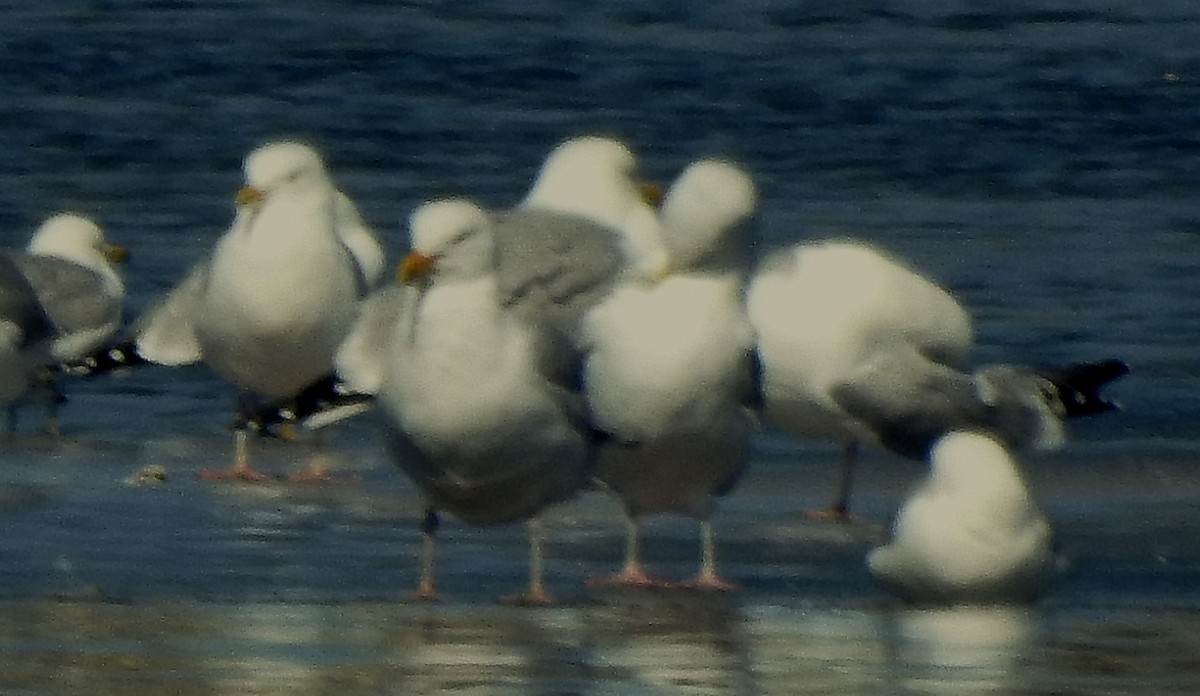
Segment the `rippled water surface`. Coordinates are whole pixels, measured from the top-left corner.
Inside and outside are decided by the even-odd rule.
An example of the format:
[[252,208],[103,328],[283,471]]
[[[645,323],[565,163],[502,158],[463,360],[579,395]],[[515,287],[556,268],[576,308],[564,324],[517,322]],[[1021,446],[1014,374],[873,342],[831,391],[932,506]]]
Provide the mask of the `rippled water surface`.
[[[743,590],[734,596],[586,591],[583,581],[616,565],[621,531],[614,504],[590,495],[550,513],[550,576],[561,606],[543,611],[502,607],[495,599],[520,585],[525,553],[520,529],[446,527],[441,572],[448,600],[430,607],[405,602],[416,576],[419,510],[414,493],[385,459],[369,418],[337,428],[327,446],[338,470],[362,474],[360,486],[209,486],[193,474],[231,456],[227,427],[234,391],[203,369],[147,370],[70,386],[61,441],[41,436],[32,410],[0,452],[0,689],[13,693],[1143,693],[1200,693],[1200,473],[1196,473],[1200,298],[1200,6],[1189,0],[1131,3],[1099,0],[794,2],[345,2],[13,2],[0,25],[0,224],[5,244],[18,247],[43,217],[63,207],[91,214],[135,254],[126,269],[131,315],[176,281],[229,223],[243,155],[268,138],[296,135],[315,143],[397,258],[409,210],[428,197],[456,192],[499,206],[517,201],[547,151],[566,136],[597,131],[618,134],[637,148],[648,174],[668,180],[688,160],[718,153],[745,161],[762,189],[761,244],[846,235],[869,239],[907,258],[957,292],[977,320],[980,359],[1048,364],[1118,355],[1134,369],[1113,391],[1126,410],[1078,425],[1066,451],[1027,459],[1033,489],[1054,522],[1072,570],[1052,595],[1032,609],[918,611],[897,606],[873,586],[861,562],[921,466],[871,454],[861,475],[860,524],[842,527],[802,517],[831,493],[836,449],[762,434],[752,471],[718,513],[721,562]],[[646,551],[662,573],[691,572],[694,529],[670,520],[658,524]],[[255,443],[263,467],[283,471],[314,455],[312,446]],[[124,479],[149,463],[167,467],[166,483],[131,488]]]

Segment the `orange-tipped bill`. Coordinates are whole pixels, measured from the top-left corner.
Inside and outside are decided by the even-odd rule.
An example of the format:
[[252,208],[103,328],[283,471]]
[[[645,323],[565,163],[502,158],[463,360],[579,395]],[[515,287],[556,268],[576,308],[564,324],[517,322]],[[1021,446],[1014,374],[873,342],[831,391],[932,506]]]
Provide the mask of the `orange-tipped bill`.
[[408,253],[397,269],[397,278],[402,283],[410,283],[427,278],[436,269],[436,257],[419,252],[414,250]]
[[243,206],[255,204],[265,199],[266,195],[262,189],[250,186],[245,186],[238,191],[235,197],[235,201],[238,206]]

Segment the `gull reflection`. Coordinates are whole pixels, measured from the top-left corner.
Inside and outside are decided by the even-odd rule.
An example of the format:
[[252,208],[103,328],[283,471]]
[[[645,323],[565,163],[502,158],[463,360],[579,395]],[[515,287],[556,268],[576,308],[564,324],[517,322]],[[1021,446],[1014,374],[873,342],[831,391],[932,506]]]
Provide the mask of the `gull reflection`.
[[676,592],[669,591],[663,593],[619,592],[603,596],[604,605],[587,612],[583,632],[585,645],[589,646],[596,670],[617,693],[724,694],[757,693],[746,647],[745,619],[735,599],[710,593]]
[[1036,625],[1029,608],[1005,606],[960,606],[940,609],[900,609],[885,620],[884,637],[892,663],[890,671],[900,686],[925,693],[950,694],[994,693],[998,689],[1016,687],[1022,680],[1021,668],[1036,640]]
[[579,628],[572,612],[556,610],[529,610],[525,608],[432,605],[410,607],[401,611],[381,638],[388,647],[384,663],[384,678],[394,694],[447,693],[500,695],[504,694],[583,693],[592,679],[588,656],[579,650],[574,638]]

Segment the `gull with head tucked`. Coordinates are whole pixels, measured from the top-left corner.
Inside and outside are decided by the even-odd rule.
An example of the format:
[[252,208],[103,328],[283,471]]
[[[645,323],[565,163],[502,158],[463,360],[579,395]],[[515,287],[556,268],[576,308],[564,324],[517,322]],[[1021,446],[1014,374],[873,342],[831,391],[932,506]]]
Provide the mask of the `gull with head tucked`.
[[702,564],[691,585],[705,589],[729,589],[733,586],[717,575],[710,518],[718,497],[730,491],[746,467],[753,421],[748,406],[755,391],[756,368],[753,335],[742,309],[742,288],[749,270],[749,240],[744,236],[757,200],[753,183],[743,169],[726,161],[702,160],[689,166],[668,191],[661,214],[670,271],[653,278],[633,277],[587,314],[585,321],[585,392],[595,427],[606,434],[599,451],[598,477],[623,504],[628,520],[625,566],[617,575],[592,583],[644,586],[659,584],[644,571],[639,552],[639,525],[646,516],[665,513],[698,518],[702,528]]
[[890,543],[870,552],[866,562],[873,576],[888,590],[909,601],[927,603],[1002,603],[1031,601],[1044,591],[1063,565],[1054,550],[1050,524],[1031,497],[1016,462],[1001,443],[984,433],[956,430],[940,438],[931,448],[929,474],[902,506],[896,518]]
[[[237,212],[230,228],[217,242],[212,252],[175,288],[140,318],[134,327],[137,352],[145,360],[170,366],[203,362],[250,397],[283,400],[294,396],[332,372],[334,353],[351,326],[359,303],[383,273],[383,250],[349,198],[335,187],[319,154],[309,146],[293,142],[275,142],[256,149],[245,160],[246,185],[237,194]],[[236,429],[236,456],[231,470],[204,472],[206,477],[260,480],[265,477],[250,466],[246,451],[246,429]]]

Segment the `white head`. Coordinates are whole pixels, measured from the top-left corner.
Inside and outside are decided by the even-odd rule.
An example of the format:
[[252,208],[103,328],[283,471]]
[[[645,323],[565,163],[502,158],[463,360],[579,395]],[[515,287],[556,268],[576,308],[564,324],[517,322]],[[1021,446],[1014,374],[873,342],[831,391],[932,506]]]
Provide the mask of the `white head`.
[[123,284],[113,265],[125,261],[127,253],[123,247],[109,243],[100,227],[89,218],[69,213],[58,213],[45,220],[33,235],[27,247],[28,254],[59,258],[89,268],[105,278],[111,294],[123,294]]
[[428,276],[434,273],[441,277],[472,278],[491,271],[493,267],[493,241],[491,233],[491,220],[485,211],[473,202],[463,199],[445,199],[424,204],[413,212],[410,219],[411,251],[402,264],[400,271],[401,279],[407,282]]
[[757,200],[757,191],[749,175],[740,167],[730,162],[715,160],[701,160],[690,164],[672,185],[664,200],[661,213],[667,246],[671,257],[671,266],[682,269],[725,244],[745,244],[746,240],[730,239],[729,235],[741,235],[744,225],[754,213]]
[[321,156],[312,148],[298,142],[282,141],[261,146],[249,154],[244,161],[245,185],[238,193],[238,203],[243,205],[255,203],[268,197],[280,194],[298,194],[307,195],[315,192],[330,191],[333,187]]

